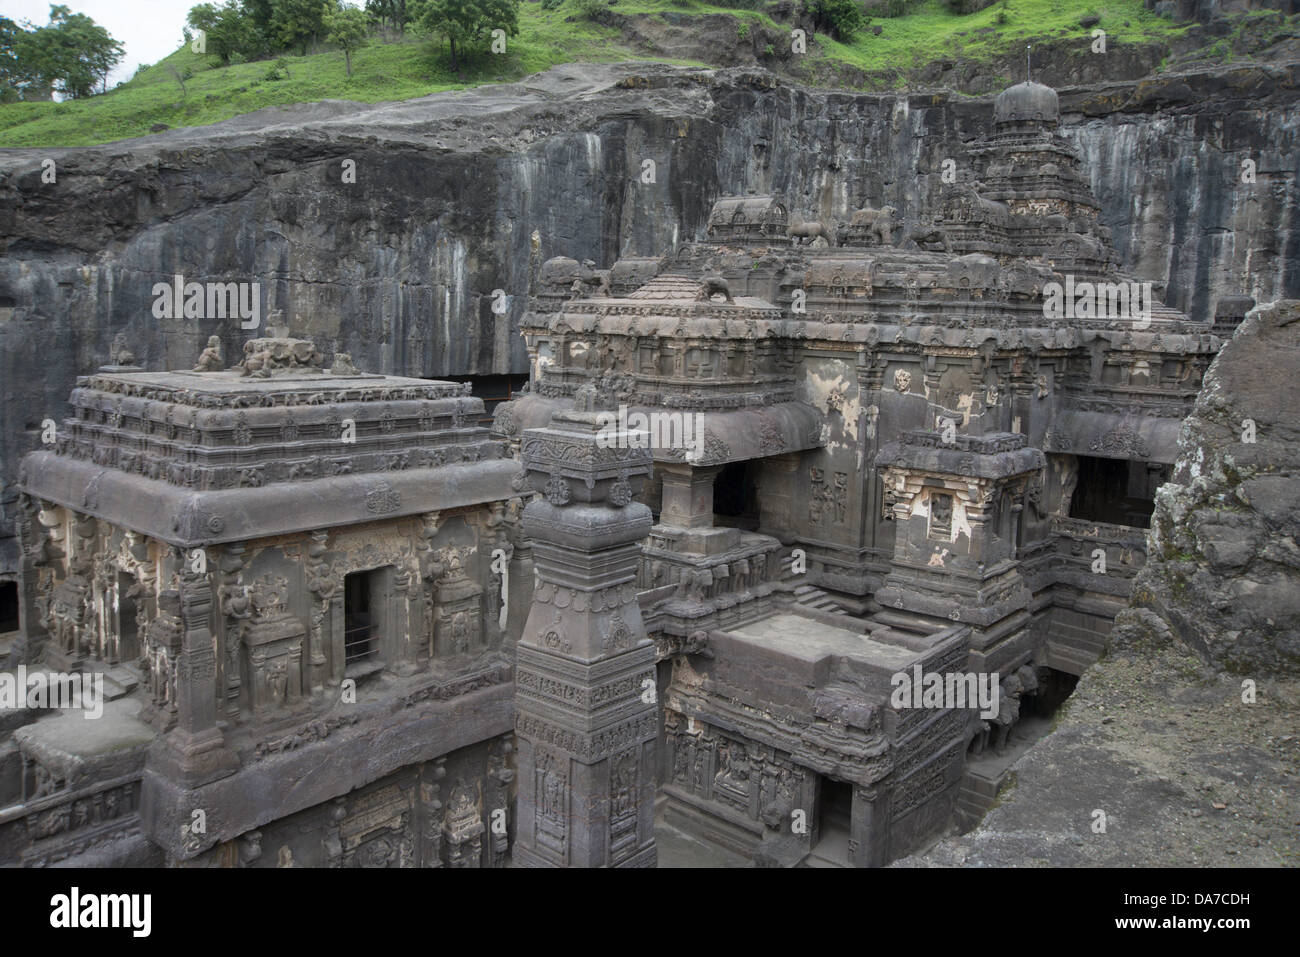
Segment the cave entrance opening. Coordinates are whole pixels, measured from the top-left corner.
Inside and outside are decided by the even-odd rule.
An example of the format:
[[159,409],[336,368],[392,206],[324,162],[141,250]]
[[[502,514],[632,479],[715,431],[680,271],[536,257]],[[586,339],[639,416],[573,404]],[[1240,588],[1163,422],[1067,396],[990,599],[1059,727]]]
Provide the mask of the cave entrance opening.
[[990,720],[977,720],[973,736],[968,744],[965,769],[957,796],[953,820],[960,833],[967,833],[977,825],[992,806],[1007,781],[1011,767],[1050,732],[1056,712],[1075,689],[1079,677],[1050,667],[1028,665],[1015,672],[1023,690],[1015,701],[1000,698],[999,714]]
[[721,527],[734,527],[756,532],[760,524],[760,506],[757,477],[760,470],[760,463],[755,460],[726,463],[714,479],[713,492],[713,525]]
[[1154,506],[1155,491],[1170,478],[1171,466],[1152,462],[1083,456],[1078,456],[1078,481],[1070,502],[1069,517],[1089,521],[1139,528],[1149,528]]
[[441,381],[467,382],[471,384],[471,395],[482,399],[484,404],[484,414],[476,420],[476,424],[491,428],[496,406],[515,398],[528,382],[528,376],[524,374],[495,374],[493,375],[459,375],[439,377]]

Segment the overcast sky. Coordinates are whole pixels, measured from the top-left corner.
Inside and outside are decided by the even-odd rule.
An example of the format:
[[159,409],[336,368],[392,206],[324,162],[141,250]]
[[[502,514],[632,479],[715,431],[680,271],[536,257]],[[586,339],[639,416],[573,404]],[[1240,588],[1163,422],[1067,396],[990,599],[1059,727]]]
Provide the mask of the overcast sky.
[[[176,50],[183,42],[182,32],[188,10],[202,0],[61,0],[74,13],[85,13],[125,46],[125,55],[122,62],[109,78],[109,88],[121,80],[129,79],[140,63],[153,64]],[[0,13],[18,22],[29,21],[38,26],[44,26],[49,20],[50,0],[0,0]]]

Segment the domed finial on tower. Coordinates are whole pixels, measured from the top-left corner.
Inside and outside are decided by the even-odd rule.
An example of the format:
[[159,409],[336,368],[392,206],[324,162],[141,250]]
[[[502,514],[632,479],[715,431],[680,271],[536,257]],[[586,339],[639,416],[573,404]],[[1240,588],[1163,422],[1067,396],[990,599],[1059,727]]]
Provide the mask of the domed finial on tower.
[[1059,99],[1055,90],[1048,86],[1030,81],[1026,81],[1008,88],[996,97],[994,103],[994,120],[996,125],[1015,124],[1027,124],[1035,126],[1058,126],[1060,119]]

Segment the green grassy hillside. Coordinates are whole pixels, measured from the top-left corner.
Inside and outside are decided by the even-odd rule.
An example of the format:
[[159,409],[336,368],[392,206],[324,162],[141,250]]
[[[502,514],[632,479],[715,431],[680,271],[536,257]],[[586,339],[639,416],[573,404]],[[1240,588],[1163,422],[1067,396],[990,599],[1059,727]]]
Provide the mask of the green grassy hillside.
[[[621,29],[580,20],[574,0],[548,12],[538,2],[521,4],[520,33],[503,56],[484,55],[454,73],[440,43],[419,36],[386,43],[376,38],[353,56],[353,76],[346,76],[343,55],[335,50],[221,67],[185,47],[108,93],[80,101],[0,105],[0,147],[89,145],[145,134],[160,123],[168,127],[205,125],[268,106],[328,99],[373,102],[404,99],[446,89],[523,77],[564,62],[603,62],[636,59],[691,63],[688,59],[671,59],[675,50],[632,44]],[[986,62],[1012,55],[1031,40],[1086,39],[1090,31],[1078,25],[1085,13],[1098,15],[1111,43],[1156,43],[1185,29],[1145,11],[1141,0],[1103,0],[1093,3],[1064,0],[1010,0],[966,17],[952,14],[943,0],[922,0],[906,16],[873,21],[884,28],[880,37],[867,30],[847,45],[818,34],[808,53],[816,78],[833,83],[837,67],[852,68],[853,73],[900,77],[935,59],[956,57]],[[620,0],[609,9],[617,16],[637,18],[650,34],[658,24],[719,13],[734,18],[736,43],[744,43],[752,29],[787,37],[789,28],[762,12],[719,7],[688,0]]]

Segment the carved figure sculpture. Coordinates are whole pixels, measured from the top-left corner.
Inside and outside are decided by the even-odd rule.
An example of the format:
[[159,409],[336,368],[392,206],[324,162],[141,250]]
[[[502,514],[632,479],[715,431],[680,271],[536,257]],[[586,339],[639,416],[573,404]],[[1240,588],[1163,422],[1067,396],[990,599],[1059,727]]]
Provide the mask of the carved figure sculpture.
[[1012,728],[1019,718],[1020,704],[1019,698],[1022,691],[1022,683],[1017,674],[1011,674],[1002,679],[999,701],[999,714],[993,719],[996,729],[995,751],[1000,755],[1004,753]]
[[893,226],[897,211],[894,207],[887,205],[879,209],[864,207],[853,212],[850,222],[851,227],[868,229],[873,239],[880,245],[891,245]]
[[355,365],[349,353],[344,352],[336,353],[333,365],[330,370],[331,374],[337,376],[352,376],[361,375],[360,371]]
[[701,301],[710,301],[714,295],[722,295],[727,303],[733,301],[728,281],[720,275],[710,275],[702,279],[703,287],[700,294]]
[[202,351],[193,370],[197,372],[208,372],[221,371],[223,367],[221,344],[219,337],[214,335],[209,337],[206,348]]
[[136,364],[136,357],[126,344],[126,339],[125,334],[119,333],[115,336],[111,352],[112,360],[115,364],[122,366],[132,366]]
[[899,246],[906,248],[909,243],[913,243],[919,248],[926,251],[936,251],[941,250],[946,253],[951,253],[952,249],[950,238],[945,230],[932,224],[921,224],[906,233]]
[[815,221],[808,221],[787,227],[787,236],[795,239],[797,245],[810,245],[816,238],[821,237],[831,246],[836,246],[834,232],[826,227],[822,223]]

